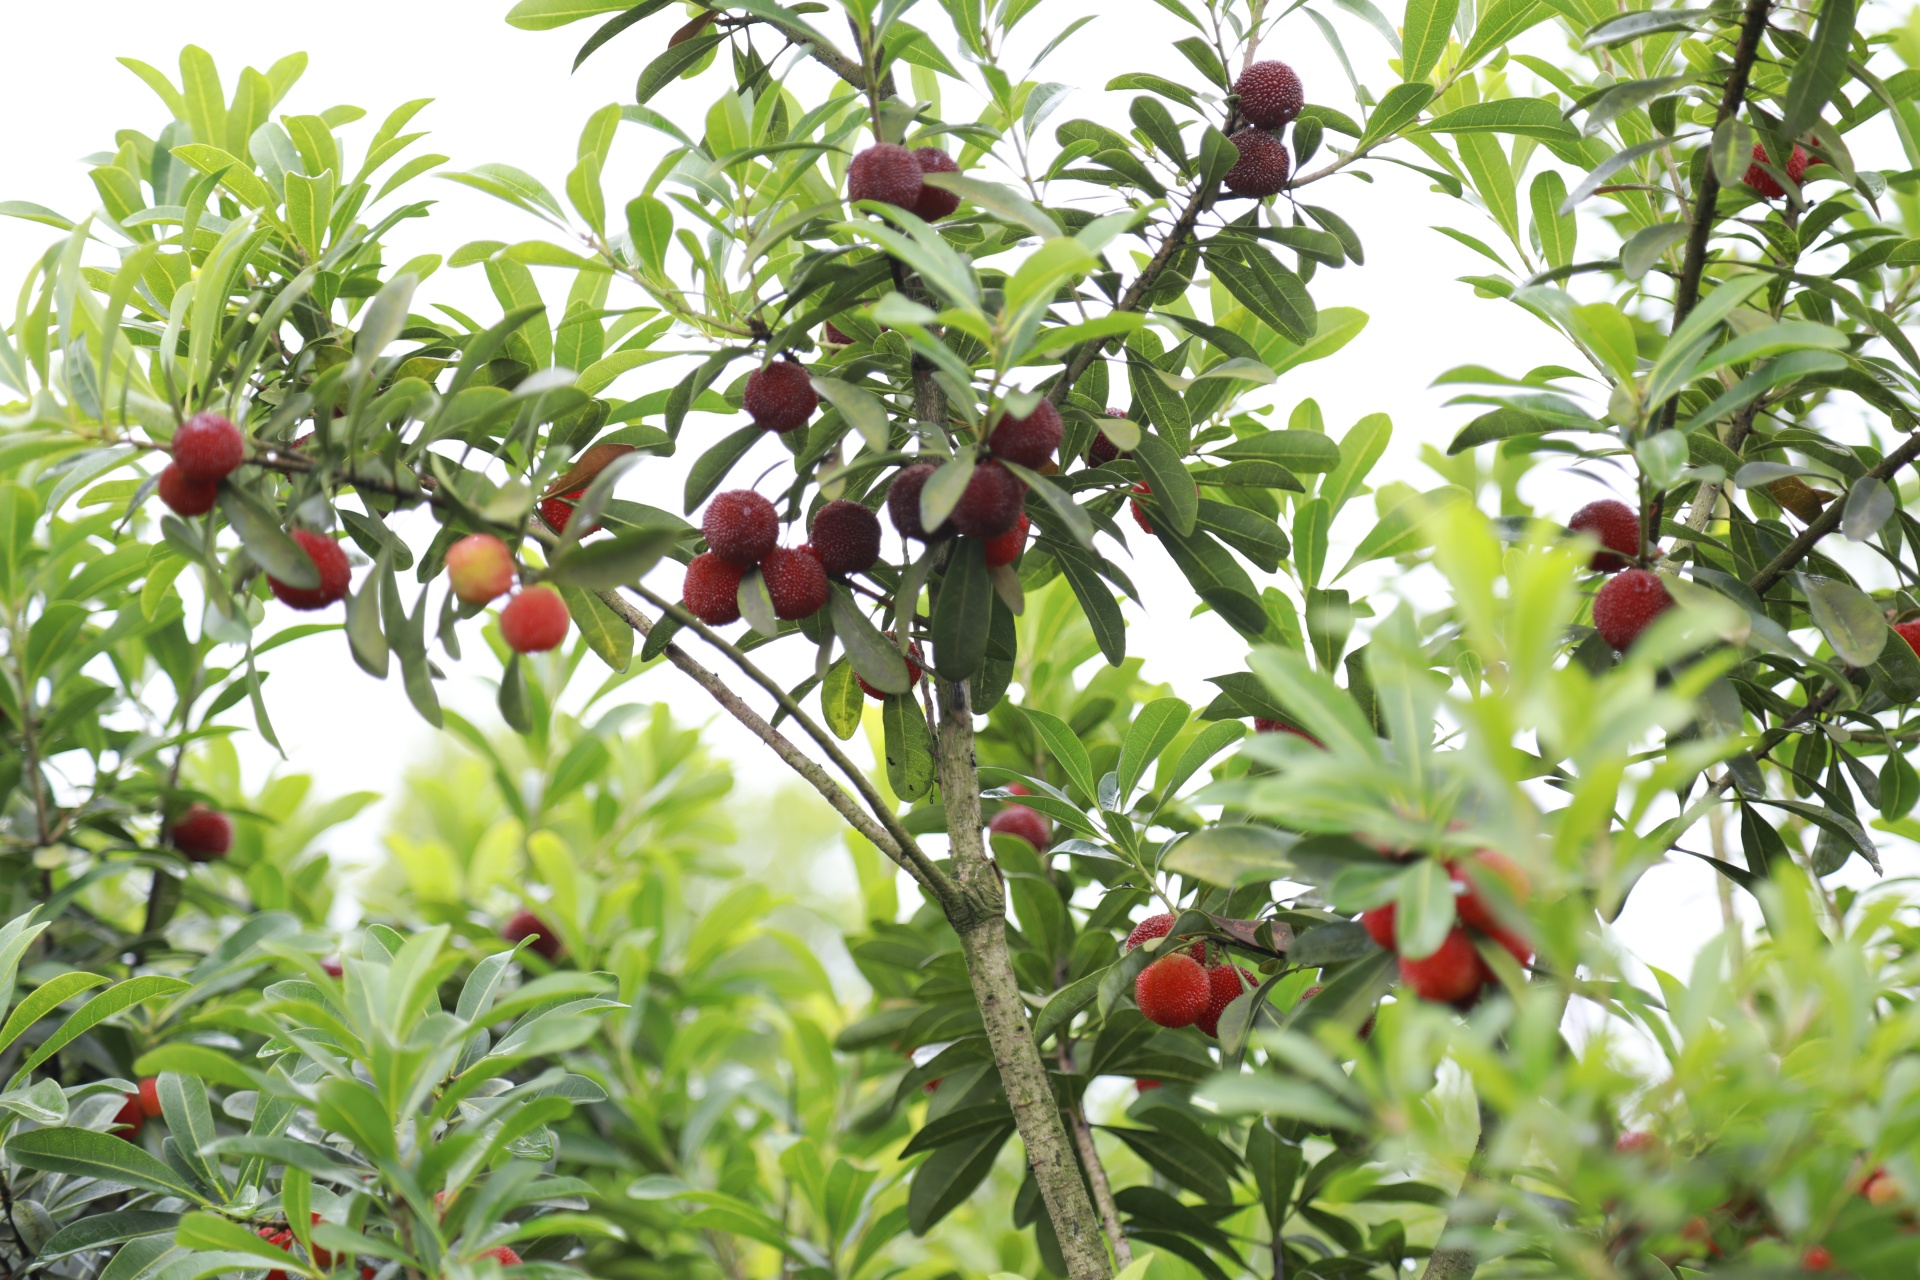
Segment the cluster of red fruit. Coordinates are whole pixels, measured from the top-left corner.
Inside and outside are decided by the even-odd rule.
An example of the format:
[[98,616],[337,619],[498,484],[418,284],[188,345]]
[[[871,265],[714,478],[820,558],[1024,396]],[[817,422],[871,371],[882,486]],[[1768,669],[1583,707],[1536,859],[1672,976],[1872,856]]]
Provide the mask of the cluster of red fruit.
[[847,193],[849,201],[873,201],[904,210],[929,223],[950,216],[959,206],[958,194],[923,181],[928,174],[958,174],[957,162],[936,148],[926,147],[911,150],[898,144],[879,143],[854,155],[847,172]]
[[[289,1226],[268,1226],[257,1229],[256,1234],[270,1244],[291,1254],[296,1237]],[[324,1270],[330,1270],[333,1265],[333,1256],[330,1251],[315,1245],[311,1253],[313,1264]],[[266,1272],[265,1280],[287,1280],[287,1272],[276,1269]],[[364,1264],[360,1268],[361,1280],[372,1280],[377,1268]],[[323,1221],[322,1215],[315,1211],[311,1216],[311,1224],[317,1226]]]
[[1568,523],[1572,532],[1593,534],[1602,544],[1588,563],[1593,572],[1616,575],[1595,594],[1591,611],[1596,632],[1615,650],[1624,652],[1656,618],[1675,603],[1658,574],[1645,569],[1628,567],[1641,558],[1641,531],[1639,514],[1619,500],[1602,499],[1581,508]]
[[978,461],[962,494],[945,520],[930,530],[924,526],[921,510],[921,491],[938,468],[931,462],[914,463],[898,472],[890,484],[886,500],[890,520],[902,537],[930,543],[958,535],[983,541],[988,566],[1010,565],[1023,549],[1030,524],[1024,513],[1027,487],[1004,463],[1038,471],[1050,465],[1063,436],[1063,422],[1055,405],[1043,398],[1024,416],[1003,415],[986,439],[987,455]]
[[[445,561],[452,593],[467,606],[482,607],[512,590],[516,574],[512,553],[502,540],[490,534],[472,534],[459,539],[447,551]],[[502,609],[498,620],[503,640],[517,653],[544,652],[561,645],[567,634],[569,615],[563,598],[549,586],[535,585],[516,591]]]
[[[1533,947],[1499,920],[1489,903],[1481,896],[1467,867],[1452,862],[1445,864],[1454,888],[1457,923],[1434,953],[1419,959],[1399,957],[1401,983],[1425,1000],[1462,1005],[1470,1004],[1496,977],[1474,944],[1474,934],[1481,934],[1508,951],[1523,968],[1533,961]],[[1505,856],[1486,849],[1472,856],[1476,871],[1504,882],[1515,906],[1525,905],[1531,889],[1524,872]],[[1396,906],[1391,903],[1363,913],[1359,921],[1378,945],[1397,952]]]
[[[1259,985],[1259,977],[1226,961],[1209,964],[1209,944],[1202,940],[1157,959],[1145,967],[1136,978],[1135,1002],[1143,1016],[1158,1025],[1170,1028],[1196,1027],[1209,1037],[1217,1036],[1219,1019],[1234,999]],[[1127,937],[1123,950],[1130,951],[1147,941],[1166,937],[1175,923],[1175,916],[1164,913],[1143,919]]]
[[1289,152],[1275,134],[1298,117],[1305,103],[1301,80],[1288,64],[1270,59],[1251,64],[1235,82],[1236,113],[1248,126],[1235,132],[1230,138],[1239,156],[1222,181],[1229,191],[1241,196],[1263,198],[1281,192],[1287,185],[1291,163]]
[[[1753,163],[1743,176],[1743,183],[1763,199],[1770,201],[1785,196],[1785,190],[1763,166],[1769,160],[1764,144],[1756,143],[1752,150]],[[1785,172],[1795,185],[1799,185],[1806,170],[1821,161],[1812,157],[1799,145],[1795,143],[1784,166]]]

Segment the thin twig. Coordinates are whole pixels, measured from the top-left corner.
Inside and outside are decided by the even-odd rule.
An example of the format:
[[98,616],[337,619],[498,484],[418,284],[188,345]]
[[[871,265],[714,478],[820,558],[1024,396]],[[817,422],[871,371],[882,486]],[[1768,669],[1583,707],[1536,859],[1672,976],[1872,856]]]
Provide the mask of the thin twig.
[[[1746,584],[1762,596],[1804,558],[1822,538],[1839,526],[1846,504],[1833,501],[1804,530]],[[1887,480],[1920,455],[1920,434],[1909,436],[1907,440],[1866,473],[1867,478]]]

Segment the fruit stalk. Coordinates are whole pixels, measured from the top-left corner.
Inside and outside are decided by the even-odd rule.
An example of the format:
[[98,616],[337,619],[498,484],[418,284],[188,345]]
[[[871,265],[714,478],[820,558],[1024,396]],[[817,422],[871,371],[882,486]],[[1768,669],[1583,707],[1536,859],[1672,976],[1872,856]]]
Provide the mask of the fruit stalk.
[[1061,1118],[1060,1107],[1033,1037],[1006,941],[1005,897],[998,869],[988,856],[982,833],[972,711],[967,683],[937,680],[939,785],[946,810],[951,860],[958,880],[959,902],[947,915],[958,936],[991,1051],[1032,1171],[1058,1240],[1070,1280],[1104,1280],[1112,1273],[1097,1220]]

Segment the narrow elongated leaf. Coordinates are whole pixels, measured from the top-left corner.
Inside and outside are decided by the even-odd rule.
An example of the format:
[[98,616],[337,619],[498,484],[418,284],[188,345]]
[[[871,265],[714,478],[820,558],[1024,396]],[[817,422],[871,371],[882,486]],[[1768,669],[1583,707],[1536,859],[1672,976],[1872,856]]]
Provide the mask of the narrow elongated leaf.
[[1427,77],[1447,48],[1459,0],[1408,0],[1403,26],[1402,39],[1403,79],[1410,82],[1422,81]]
[[936,596],[931,624],[934,668],[945,678],[956,682],[970,678],[979,670],[985,657],[994,595],[985,560],[985,544],[978,538],[964,538],[957,540]]
[[723,39],[721,35],[709,32],[672,47],[657,57],[643,69],[637,83],[635,97],[636,104],[644,106],[651,98],[686,71],[700,62]]
[[1183,536],[1193,533],[1198,513],[1198,492],[1193,478],[1172,446],[1155,434],[1144,433],[1135,448],[1134,455],[1152,492],[1152,503],[1162,520]]
[[1823,0],[1809,46],[1793,65],[1781,110],[1780,135],[1796,139],[1814,125],[1826,104],[1836,96],[1847,74],[1856,8],[1855,0]]
[[933,740],[923,709],[909,693],[888,695],[884,700],[882,710],[883,740],[889,786],[900,799],[911,802],[927,794],[934,780]]
[[6,1144],[7,1157],[27,1168],[94,1178],[201,1204],[205,1201],[178,1173],[143,1149],[112,1135],[74,1128],[34,1130],[15,1134]]
[[906,694],[911,688],[908,670],[904,659],[897,646],[872,624],[845,588],[835,585],[829,605],[836,634],[847,649],[849,659],[856,671],[870,685],[884,694]]
[[1191,712],[1189,705],[1178,698],[1168,697],[1155,700],[1142,707],[1124,741],[1117,768],[1117,790],[1122,808],[1130,801],[1133,790],[1146,770],[1186,724]]

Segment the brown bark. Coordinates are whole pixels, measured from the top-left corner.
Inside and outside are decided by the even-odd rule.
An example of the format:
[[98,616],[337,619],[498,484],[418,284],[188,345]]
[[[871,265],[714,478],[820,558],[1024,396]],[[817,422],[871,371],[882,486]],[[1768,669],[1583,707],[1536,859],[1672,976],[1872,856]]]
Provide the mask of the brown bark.
[[[1468,1199],[1482,1176],[1497,1117],[1482,1099],[1478,1105],[1480,1131],[1454,1206],[1442,1231],[1441,1240],[1456,1226],[1481,1225],[1486,1221],[1486,1207]],[[1435,1247],[1422,1274],[1422,1280],[1470,1280],[1477,1270],[1478,1256],[1471,1248],[1457,1246]]]

